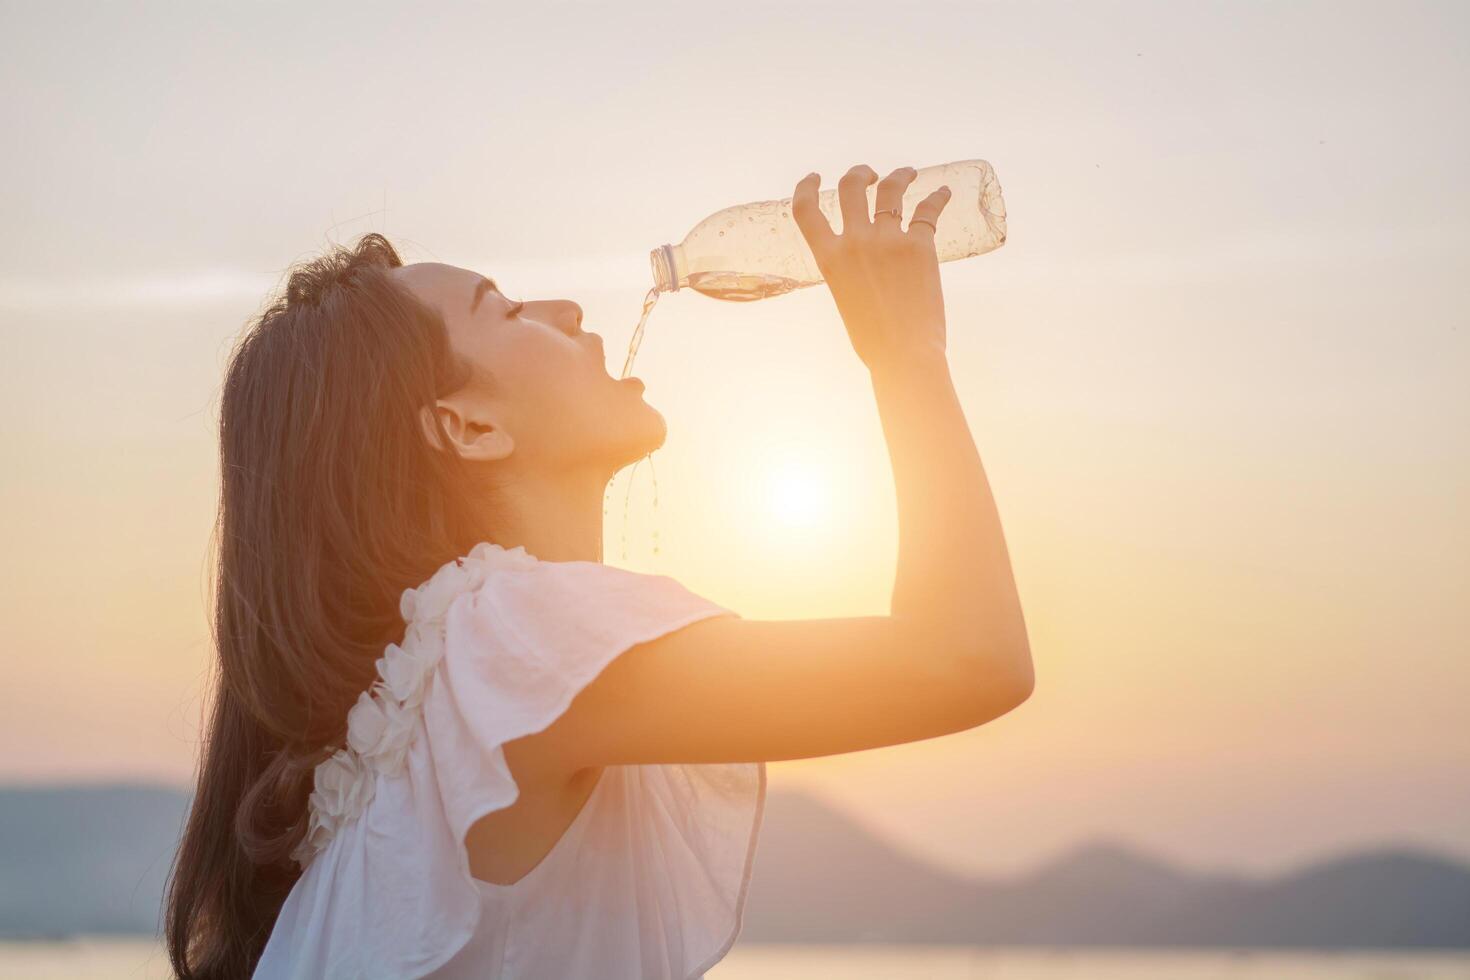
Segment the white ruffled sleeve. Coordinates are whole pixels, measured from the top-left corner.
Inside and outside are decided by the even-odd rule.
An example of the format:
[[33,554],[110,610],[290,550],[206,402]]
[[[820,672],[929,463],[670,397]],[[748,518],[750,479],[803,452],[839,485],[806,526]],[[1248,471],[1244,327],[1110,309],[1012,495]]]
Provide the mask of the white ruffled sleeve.
[[[461,842],[476,819],[512,804],[519,793],[502,751],[506,742],[547,728],[609,663],[633,646],[710,617],[736,614],[686,589],[672,578],[631,572],[592,562],[541,562],[534,560],[499,564],[482,586],[452,601],[444,618],[444,656],[424,706],[427,740],[446,817],[468,878],[467,856]],[[618,852],[589,859],[610,863],[586,869],[589,876],[571,889],[622,880],[628,891],[610,908],[579,900],[564,913],[597,917],[597,922],[520,923],[525,939],[540,949],[540,967],[567,978],[629,976],[699,977],[727,953],[739,933],[764,802],[765,765],[743,764],[619,766],[602,777],[616,782],[623,844]],[[546,954],[553,947],[567,947],[564,954]]]
[[460,841],[476,819],[513,803],[519,793],[502,754],[504,743],[543,730],[562,715],[574,697],[619,655],[634,646],[711,616],[737,614],[691,592],[671,577],[636,573],[593,562],[544,562],[534,561],[497,568],[481,587],[453,601],[445,615],[445,653],[425,704],[425,723],[446,812]]

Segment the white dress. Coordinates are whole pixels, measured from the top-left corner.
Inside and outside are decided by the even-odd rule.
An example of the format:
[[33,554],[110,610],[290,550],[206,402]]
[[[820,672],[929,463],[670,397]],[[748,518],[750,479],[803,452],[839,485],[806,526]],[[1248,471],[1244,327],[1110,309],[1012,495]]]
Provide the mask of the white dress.
[[594,562],[543,562],[517,549],[483,543],[404,596],[405,639],[377,662],[380,679],[349,713],[348,745],[317,770],[308,837],[297,854],[305,869],[287,898],[253,976],[257,978],[447,978],[681,980],[700,977],[727,953],[739,933],[765,797],[764,763],[607,766],[569,828],[540,863],[513,885],[497,885],[471,876],[463,835],[477,819],[513,803],[519,792],[504,758],[503,743],[546,728],[605,666],[626,649],[710,616],[736,614],[694,594],[669,577],[631,572]]

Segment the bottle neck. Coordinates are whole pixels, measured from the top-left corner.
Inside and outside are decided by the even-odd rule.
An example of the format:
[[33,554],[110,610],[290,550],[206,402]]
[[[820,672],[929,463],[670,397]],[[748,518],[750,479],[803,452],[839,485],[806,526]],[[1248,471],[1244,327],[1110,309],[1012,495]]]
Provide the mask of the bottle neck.
[[687,267],[684,259],[683,246],[666,244],[650,251],[650,263],[655,289],[660,292],[677,292],[687,275]]

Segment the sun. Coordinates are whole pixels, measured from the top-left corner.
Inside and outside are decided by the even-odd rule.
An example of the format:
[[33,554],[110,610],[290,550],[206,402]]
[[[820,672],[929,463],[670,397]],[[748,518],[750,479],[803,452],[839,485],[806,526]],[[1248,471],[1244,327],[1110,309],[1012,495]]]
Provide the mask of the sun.
[[769,511],[778,521],[789,527],[809,527],[821,521],[825,514],[830,497],[819,473],[799,464],[789,463],[771,472],[767,482],[766,497]]

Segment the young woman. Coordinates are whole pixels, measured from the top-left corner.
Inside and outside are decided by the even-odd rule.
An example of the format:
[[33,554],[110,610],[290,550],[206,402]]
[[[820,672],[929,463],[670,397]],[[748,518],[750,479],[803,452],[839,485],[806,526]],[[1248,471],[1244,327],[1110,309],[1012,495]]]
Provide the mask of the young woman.
[[292,270],[284,296],[255,320],[230,361],[221,404],[222,489],[215,622],[219,677],[196,794],[167,895],[167,940],[180,978],[697,978],[722,958],[738,935],[765,796],[765,762],[849,752],[956,733],[1003,715],[1030,696],[1033,675],[1026,630],[996,509],[949,374],[934,227],[949,192],[926,197],[903,228],[902,195],[916,173],[900,168],[880,182],[871,216],[865,192],[879,175],[858,165],[839,181],[844,232],[836,236],[818,207],[816,173],[796,184],[793,209],[872,383],[896,478],[901,540],[890,615],[803,621],[749,621],[665,578],[602,565],[602,497],[612,474],[661,445],[666,428],[636,382],[607,375],[600,336],[582,331],[580,307],[567,300],[513,301],[479,273],[438,264],[405,265],[378,234]]

